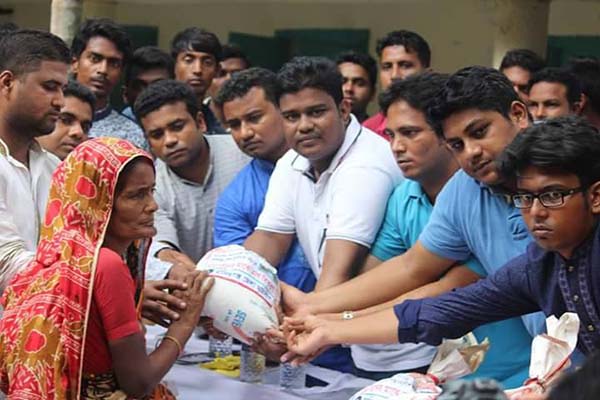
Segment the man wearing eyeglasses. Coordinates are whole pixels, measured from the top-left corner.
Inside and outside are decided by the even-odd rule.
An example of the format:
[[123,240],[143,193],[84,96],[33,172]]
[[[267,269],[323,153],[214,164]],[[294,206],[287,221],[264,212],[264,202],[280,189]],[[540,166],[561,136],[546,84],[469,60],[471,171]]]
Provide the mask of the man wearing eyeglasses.
[[506,148],[499,160],[501,176],[515,183],[516,193],[511,196],[511,202],[519,209],[528,229],[535,241],[529,245],[524,253],[510,261],[492,275],[471,285],[434,298],[404,301],[390,309],[346,322],[341,326],[315,324],[315,318],[304,321],[303,332],[289,340],[288,347],[297,354],[310,355],[318,348],[336,343],[368,342],[370,337],[385,343],[419,341],[436,345],[444,338],[457,338],[482,324],[542,310],[546,316],[554,315],[558,317],[567,312],[577,313],[581,323],[576,347],[584,354],[590,354],[598,349],[600,342],[600,262],[600,231],[597,223],[600,209],[600,134],[593,126],[578,117],[562,117],[526,129]]

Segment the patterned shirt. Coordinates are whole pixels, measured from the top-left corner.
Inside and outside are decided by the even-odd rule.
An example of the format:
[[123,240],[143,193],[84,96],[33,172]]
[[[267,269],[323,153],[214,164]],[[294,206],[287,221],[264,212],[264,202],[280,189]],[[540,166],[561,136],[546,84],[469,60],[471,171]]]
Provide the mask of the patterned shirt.
[[108,106],[108,107],[95,113],[93,123],[89,135],[91,138],[108,136],[127,140],[142,149],[149,151],[149,146],[142,130],[137,124],[128,118],[122,115]]

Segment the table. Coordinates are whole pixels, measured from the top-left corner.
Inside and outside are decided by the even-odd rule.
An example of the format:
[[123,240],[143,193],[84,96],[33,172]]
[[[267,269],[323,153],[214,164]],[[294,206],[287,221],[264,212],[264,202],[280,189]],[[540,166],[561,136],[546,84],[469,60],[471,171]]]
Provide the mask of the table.
[[[257,400],[296,400],[300,399],[323,400],[346,400],[359,390],[374,382],[367,379],[358,378],[353,375],[309,365],[306,373],[328,383],[325,387],[304,388],[289,392],[280,390],[278,386],[278,379],[279,373],[277,368],[267,370],[262,384],[249,384],[208,370],[202,369],[195,365],[183,365],[175,364],[163,380],[175,392],[178,399],[183,400],[244,400],[248,399]],[[159,326],[148,326],[146,335],[148,351],[152,351],[159,337],[164,333],[165,329]],[[196,338],[194,334],[185,347],[185,353],[194,352],[208,352],[208,341]]]

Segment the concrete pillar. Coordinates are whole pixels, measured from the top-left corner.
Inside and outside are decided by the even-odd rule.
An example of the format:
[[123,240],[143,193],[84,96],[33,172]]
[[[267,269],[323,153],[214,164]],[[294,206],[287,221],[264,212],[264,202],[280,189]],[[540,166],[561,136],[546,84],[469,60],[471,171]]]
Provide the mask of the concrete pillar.
[[494,30],[493,43],[493,53],[492,66],[498,67],[506,51],[516,48],[527,48],[532,50],[544,57],[546,53],[550,0],[484,0],[490,8],[492,24]]
[[82,6],[83,0],[52,0],[51,9],[50,31],[63,39],[68,44],[70,44],[81,22]]

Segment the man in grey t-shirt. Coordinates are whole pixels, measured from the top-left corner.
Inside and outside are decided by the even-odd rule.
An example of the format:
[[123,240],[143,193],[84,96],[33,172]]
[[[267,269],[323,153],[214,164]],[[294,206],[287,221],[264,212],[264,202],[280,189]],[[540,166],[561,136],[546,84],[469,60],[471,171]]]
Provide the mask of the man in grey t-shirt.
[[186,84],[172,80],[164,80],[152,84],[140,94],[134,106],[134,111],[144,130],[152,151],[156,157],[156,200],[160,206],[155,215],[156,236],[149,255],[163,261],[151,260],[147,272],[147,279],[161,279],[167,276],[177,279],[184,272],[195,267],[195,263],[213,246],[213,213],[218,196],[241,169],[250,161],[238,148],[230,135],[204,136],[206,125],[192,90]]

